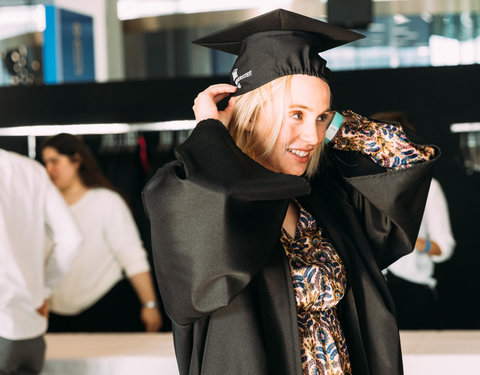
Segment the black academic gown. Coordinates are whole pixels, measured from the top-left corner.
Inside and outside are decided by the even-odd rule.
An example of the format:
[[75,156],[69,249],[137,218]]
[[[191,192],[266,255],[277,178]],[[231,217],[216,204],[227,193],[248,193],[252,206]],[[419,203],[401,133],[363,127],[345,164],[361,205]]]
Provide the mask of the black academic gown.
[[144,189],[144,206],[150,219],[155,270],[165,308],[173,323],[174,342],[180,374],[246,374],[250,375],[271,374],[302,375],[295,300],[289,265],[280,240],[281,227],[290,200],[295,197],[311,213],[343,260],[347,274],[347,290],[339,308],[339,316],[346,339],[354,375],[394,375],[403,373],[399,338],[393,303],[380,270],[413,249],[431,177],[431,161],[406,169],[388,173],[358,153],[328,150],[319,173],[310,182],[302,177],[274,173],[259,165],[240,151],[223,125],[213,119],[200,122],[188,140],[177,149],[177,160],[161,168]]

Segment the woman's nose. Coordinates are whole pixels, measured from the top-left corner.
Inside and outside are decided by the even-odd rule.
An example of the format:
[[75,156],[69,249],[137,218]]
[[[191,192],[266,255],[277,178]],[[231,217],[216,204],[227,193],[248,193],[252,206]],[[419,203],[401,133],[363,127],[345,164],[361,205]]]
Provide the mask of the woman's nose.
[[316,120],[315,121],[311,121],[305,122],[302,130],[301,139],[306,142],[310,145],[314,146],[318,144],[319,142],[320,135],[319,134],[319,130],[317,125]]
[[45,168],[47,172],[47,173],[50,177],[53,170],[53,166],[52,165],[47,163],[45,166]]

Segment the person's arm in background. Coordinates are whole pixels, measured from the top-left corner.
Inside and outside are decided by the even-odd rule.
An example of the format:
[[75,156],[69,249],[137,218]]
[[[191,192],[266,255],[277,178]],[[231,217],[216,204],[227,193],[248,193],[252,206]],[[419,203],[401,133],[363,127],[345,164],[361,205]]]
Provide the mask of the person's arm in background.
[[162,317],[159,310],[155,291],[146,252],[142,244],[139,233],[129,208],[120,196],[116,194],[112,199],[109,209],[108,222],[105,229],[107,238],[112,250],[121,266],[124,270],[138,297],[142,305],[141,313],[140,317],[145,326],[146,332],[156,332],[162,327],[163,323]]
[[82,241],[82,237],[66,203],[61,195],[45,173],[46,185],[46,189],[44,206],[45,212],[45,224],[50,237],[53,243],[53,248],[47,257],[45,267],[45,300],[43,305],[37,310],[41,315],[48,316],[48,305],[47,301],[53,290],[58,284],[67,272],[76,255]]
[[418,238],[415,247],[418,252],[424,252],[428,249],[428,254],[434,262],[443,262],[451,257],[456,243],[453,237],[450,221],[447,202],[441,187],[437,180],[433,179],[432,180],[427,200],[423,219],[426,225],[428,238]]
[[157,332],[163,325],[162,317],[159,311],[157,299],[153,286],[153,280],[150,271],[143,272],[132,275],[129,279],[139,298],[142,304],[141,319],[145,325],[145,330],[148,332]]
[[[442,251],[440,247],[435,241],[431,240],[426,241],[428,240],[419,237],[416,242],[415,246],[415,250],[424,253],[422,252],[427,252],[429,256],[438,256],[442,254]],[[428,250],[427,248],[428,245]]]

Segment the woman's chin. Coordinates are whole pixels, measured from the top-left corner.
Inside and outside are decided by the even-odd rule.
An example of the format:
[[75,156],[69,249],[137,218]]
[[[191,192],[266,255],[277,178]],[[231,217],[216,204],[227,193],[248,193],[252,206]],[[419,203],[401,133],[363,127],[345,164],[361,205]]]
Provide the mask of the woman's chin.
[[283,169],[281,172],[282,173],[297,176],[302,176],[304,175],[306,171],[306,167],[304,166],[295,166],[297,167],[292,167]]

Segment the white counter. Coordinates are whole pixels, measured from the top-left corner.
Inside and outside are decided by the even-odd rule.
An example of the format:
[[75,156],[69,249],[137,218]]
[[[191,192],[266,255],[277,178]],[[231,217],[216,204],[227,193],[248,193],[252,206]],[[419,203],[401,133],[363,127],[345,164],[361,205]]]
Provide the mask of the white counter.
[[476,375],[480,375],[480,331],[462,331],[401,331],[401,339],[404,365],[405,375],[458,375],[463,374]]
[[171,333],[157,333],[153,334],[141,333],[116,333],[112,334],[47,334],[45,337],[47,345],[46,359],[42,375],[134,375],[138,374],[145,375],[178,375],[178,371],[174,351]]
[[[168,333],[147,334],[139,333],[132,334],[122,333],[113,334],[46,334],[47,347],[46,360],[42,375],[178,375],[173,346],[172,335]],[[480,374],[480,331],[402,331],[401,338],[405,371],[405,375],[435,375]]]

